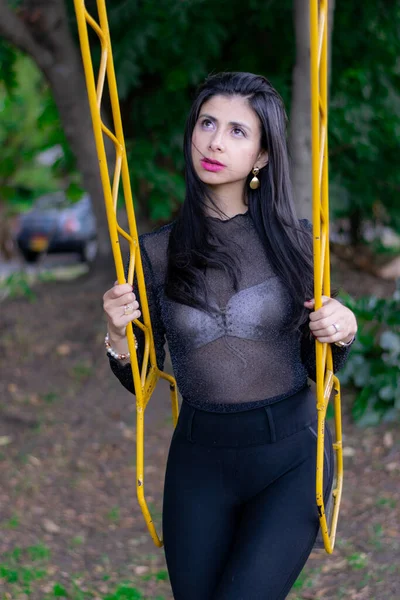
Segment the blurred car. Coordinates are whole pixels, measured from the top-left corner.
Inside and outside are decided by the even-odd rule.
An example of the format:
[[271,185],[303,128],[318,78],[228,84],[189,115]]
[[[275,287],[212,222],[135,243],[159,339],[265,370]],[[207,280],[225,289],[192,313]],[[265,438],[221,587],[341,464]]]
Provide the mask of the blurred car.
[[17,246],[27,262],[34,263],[42,253],[78,253],[82,262],[92,262],[97,254],[97,245],[96,222],[90,197],[86,194],[78,201],[72,205],[64,192],[56,192],[47,194],[36,199],[31,210],[21,215],[17,224],[16,239]]

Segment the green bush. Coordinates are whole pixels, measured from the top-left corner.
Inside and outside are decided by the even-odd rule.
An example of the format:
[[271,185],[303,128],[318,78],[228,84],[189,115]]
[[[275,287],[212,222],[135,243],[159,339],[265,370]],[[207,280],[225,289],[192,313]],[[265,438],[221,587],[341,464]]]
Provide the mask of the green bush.
[[32,276],[23,271],[17,271],[12,273],[3,279],[0,279],[0,302],[6,298],[15,299],[13,298],[24,297],[33,303],[36,299],[36,295],[32,288]]
[[356,340],[353,345],[348,361],[340,376],[341,384],[351,386],[357,394],[351,412],[360,426],[372,425],[397,419],[400,414],[400,279],[393,297],[385,299],[380,299],[374,296],[360,298],[356,300],[349,296],[344,296],[344,302],[356,315],[359,327]]

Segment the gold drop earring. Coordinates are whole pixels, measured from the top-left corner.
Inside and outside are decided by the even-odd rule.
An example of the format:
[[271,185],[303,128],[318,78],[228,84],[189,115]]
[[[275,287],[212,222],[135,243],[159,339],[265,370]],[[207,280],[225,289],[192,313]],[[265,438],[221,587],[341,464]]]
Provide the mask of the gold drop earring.
[[259,188],[260,184],[260,182],[257,176],[260,170],[259,168],[255,167],[252,171],[252,172],[254,176],[250,182],[250,188],[254,190]]

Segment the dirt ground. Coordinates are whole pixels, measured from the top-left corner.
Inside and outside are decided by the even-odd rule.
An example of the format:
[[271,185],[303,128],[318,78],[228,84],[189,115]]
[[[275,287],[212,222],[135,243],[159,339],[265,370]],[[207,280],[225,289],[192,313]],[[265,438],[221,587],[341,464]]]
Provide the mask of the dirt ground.
[[[103,345],[105,320],[102,310],[102,295],[116,277],[110,272],[94,277],[82,277],[71,282],[43,283],[35,288],[36,300],[18,299],[0,303],[0,553],[0,600],[47,600],[64,597],[74,600],[90,598],[99,600],[172,599],[162,550],[156,548],[149,537],[136,499],[135,480],[135,404],[133,398],[110,372]],[[290,595],[290,600],[310,599],[393,600],[400,599],[400,507],[398,498],[400,461],[399,425],[385,425],[361,430],[352,423],[349,414],[351,396],[344,390],[345,483],[335,551],[331,557],[322,551],[314,551]],[[167,451],[172,429],[168,389],[160,383],[146,413],[146,495],[156,523],[160,530],[163,477]],[[334,281],[355,296],[372,293],[382,296],[391,292],[395,286],[369,275],[349,270],[344,263],[333,259]]]

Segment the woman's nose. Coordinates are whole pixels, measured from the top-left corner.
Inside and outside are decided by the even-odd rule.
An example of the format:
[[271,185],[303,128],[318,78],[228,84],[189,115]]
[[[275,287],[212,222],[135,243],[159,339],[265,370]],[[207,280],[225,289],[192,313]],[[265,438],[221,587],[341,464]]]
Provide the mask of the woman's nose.
[[211,140],[209,146],[209,148],[213,151],[224,151],[224,146],[221,134],[216,134]]

